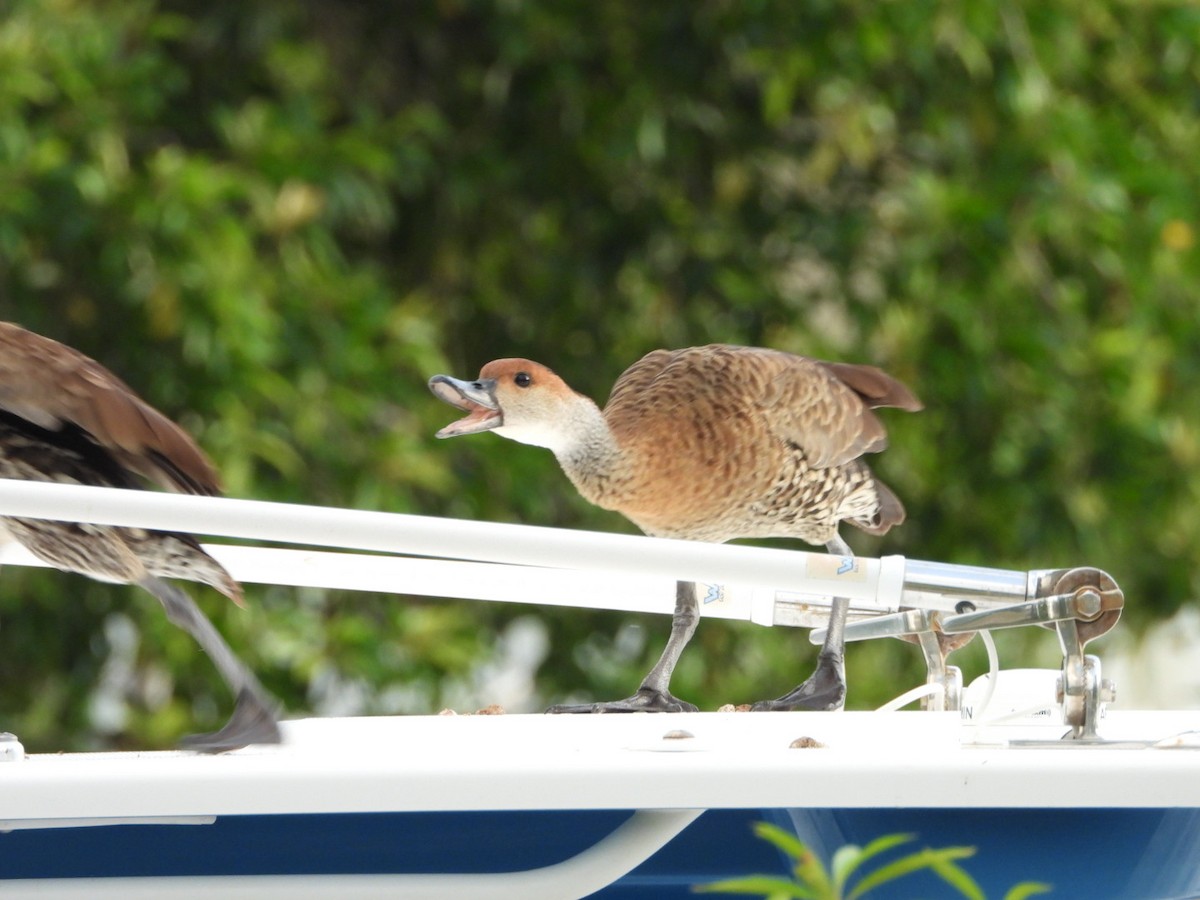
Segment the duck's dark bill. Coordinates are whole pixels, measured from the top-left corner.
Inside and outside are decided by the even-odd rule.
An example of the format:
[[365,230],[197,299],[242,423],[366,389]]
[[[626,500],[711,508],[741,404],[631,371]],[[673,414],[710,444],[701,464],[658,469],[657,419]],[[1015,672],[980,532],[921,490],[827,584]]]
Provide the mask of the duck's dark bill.
[[457,408],[469,412],[467,416],[446,426],[435,434],[440,439],[492,430],[503,423],[502,413],[495,407],[495,403],[485,392],[473,390],[469,384],[440,374],[430,379],[429,386],[431,391],[442,400]]

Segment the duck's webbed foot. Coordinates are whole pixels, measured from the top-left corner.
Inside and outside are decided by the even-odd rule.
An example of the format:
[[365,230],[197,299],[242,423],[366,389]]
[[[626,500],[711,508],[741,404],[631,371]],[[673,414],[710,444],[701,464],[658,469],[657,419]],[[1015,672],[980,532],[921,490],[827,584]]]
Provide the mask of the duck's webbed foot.
[[234,712],[229,721],[218,732],[186,736],[180,742],[182,748],[199,752],[216,753],[237,749],[252,744],[277,744],[281,742],[281,735],[277,722],[277,711],[272,703],[248,688],[244,688],[239,692]]
[[545,711],[549,714],[664,712],[695,712],[699,709],[695,705],[677,698],[668,691],[642,687],[633,696],[621,700],[583,704],[568,704],[552,706]]
[[777,699],[757,702],[751,706],[752,711],[787,711],[800,709],[821,711],[838,710],[843,707],[846,694],[846,684],[843,655],[822,653],[818,658],[817,668],[807,680],[787,694]]

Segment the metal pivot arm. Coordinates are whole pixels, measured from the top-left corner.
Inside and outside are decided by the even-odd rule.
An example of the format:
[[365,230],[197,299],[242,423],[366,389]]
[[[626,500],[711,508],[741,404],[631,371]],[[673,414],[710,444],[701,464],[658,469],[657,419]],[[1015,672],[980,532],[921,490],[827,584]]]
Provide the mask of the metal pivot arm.
[[1070,736],[1076,739],[1095,739],[1103,704],[1112,700],[1115,693],[1111,682],[1101,678],[1100,658],[1083,653],[1086,643],[1110,630],[1118,621],[1124,600],[1122,591],[1108,574],[1094,568],[1079,568],[1063,572],[1053,579],[1043,578],[1040,583],[1053,593],[1026,604],[1005,609],[983,611],[943,618],[941,627],[948,633],[1031,624],[1053,627],[1058,636],[1064,659],[1056,699],[1062,708],[1063,720],[1071,729]]
[[1033,625],[1048,625],[1067,620],[1089,624],[1084,643],[1110,630],[1116,623],[1123,605],[1123,595],[1111,577],[1097,569],[1071,569],[1055,579],[1054,594],[1031,597],[1027,602],[1005,607],[975,611],[941,617],[942,631],[950,634]]
[[[973,570],[932,563],[919,563],[918,584],[905,575],[904,602],[920,601],[939,608],[911,609],[849,623],[846,630],[847,641],[893,636],[920,644],[929,671],[927,682],[943,684],[947,709],[954,709],[961,676],[955,667],[945,665],[948,654],[968,642],[976,631],[1038,625],[1056,630],[1064,658],[1057,699],[1073,738],[1095,738],[1102,705],[1114,696],[1112,683],[1101,678],[1099,658],[1084,654],[1086,644],[1116,626],[1125,598],[1117,583],[1105,572],[1092,568],[1041,570],[1026,573],[1023,596],[1017,595],[1015,574],[998,570]],[[941,611],[957,597],[959,613]],[[824,638],[818,629],[809,636],[816,643]]]

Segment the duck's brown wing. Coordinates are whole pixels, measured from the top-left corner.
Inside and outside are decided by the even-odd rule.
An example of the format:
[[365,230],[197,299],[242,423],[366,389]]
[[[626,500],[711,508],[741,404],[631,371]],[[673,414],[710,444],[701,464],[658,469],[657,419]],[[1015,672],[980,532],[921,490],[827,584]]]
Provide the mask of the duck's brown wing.
[[890,405],[910,410],[921,409],[920,403],[905,386],[876,367],[824,362],[771,349],[716,344],[683,349],[653,351],[628,368],[615,383],[604,412],[613,428],[623,434],[635,433],[641,418],[660,411],[656,407],[702,401],[709,411],[731,418],[740,411],[748,411],[773,435],[802,449],[810,465],[819,468],[837,467],[866,453],[882,451],[887,445],[886,429],[871,408]]
[[605,406],[606,410],[622,407],[635,399],[644,397],[655,380],[683,351],[675,351],[660,349],[647,354],[627,368],[618,378],[612,388]]
[[763,392],[760,407],[774,434],[800,447],[811,465],[820,468],[842,465],[866,453],[879,452],[887,447],[887,431],[871,408],[893,406],[913,411],[920,409],[922,405],[905,386],[876,367],[824,362],[780,353],[770,352],[755,363],[773,373]]
[[71,424],[85,431],[96,444],[109,452],[121,466],[171,490],[200,494],[220,493],[218,475],[202,451],[184,431],[136,395],[131,388],[97,362],[70,347],[10,323],[0,322],[0,408],[51,432]]
[[819,363],[829,370],[841,381],[853,390],[872,408],[887,407],[899,408],[908,411],[920,411],[924,406],[917,397],[901,382],[874,366],[828,362]]

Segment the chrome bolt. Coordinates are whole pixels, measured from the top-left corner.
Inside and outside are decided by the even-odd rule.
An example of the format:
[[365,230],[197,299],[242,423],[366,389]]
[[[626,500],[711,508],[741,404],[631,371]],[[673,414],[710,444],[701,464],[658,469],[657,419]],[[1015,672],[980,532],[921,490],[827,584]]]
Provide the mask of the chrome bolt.
[[1102,598],[1098,592],[1090,588],[1079,591],[1076,597],[1078,612],[1080,616],[1086,619],[1093,619],[1101,613],[1103,604]]

